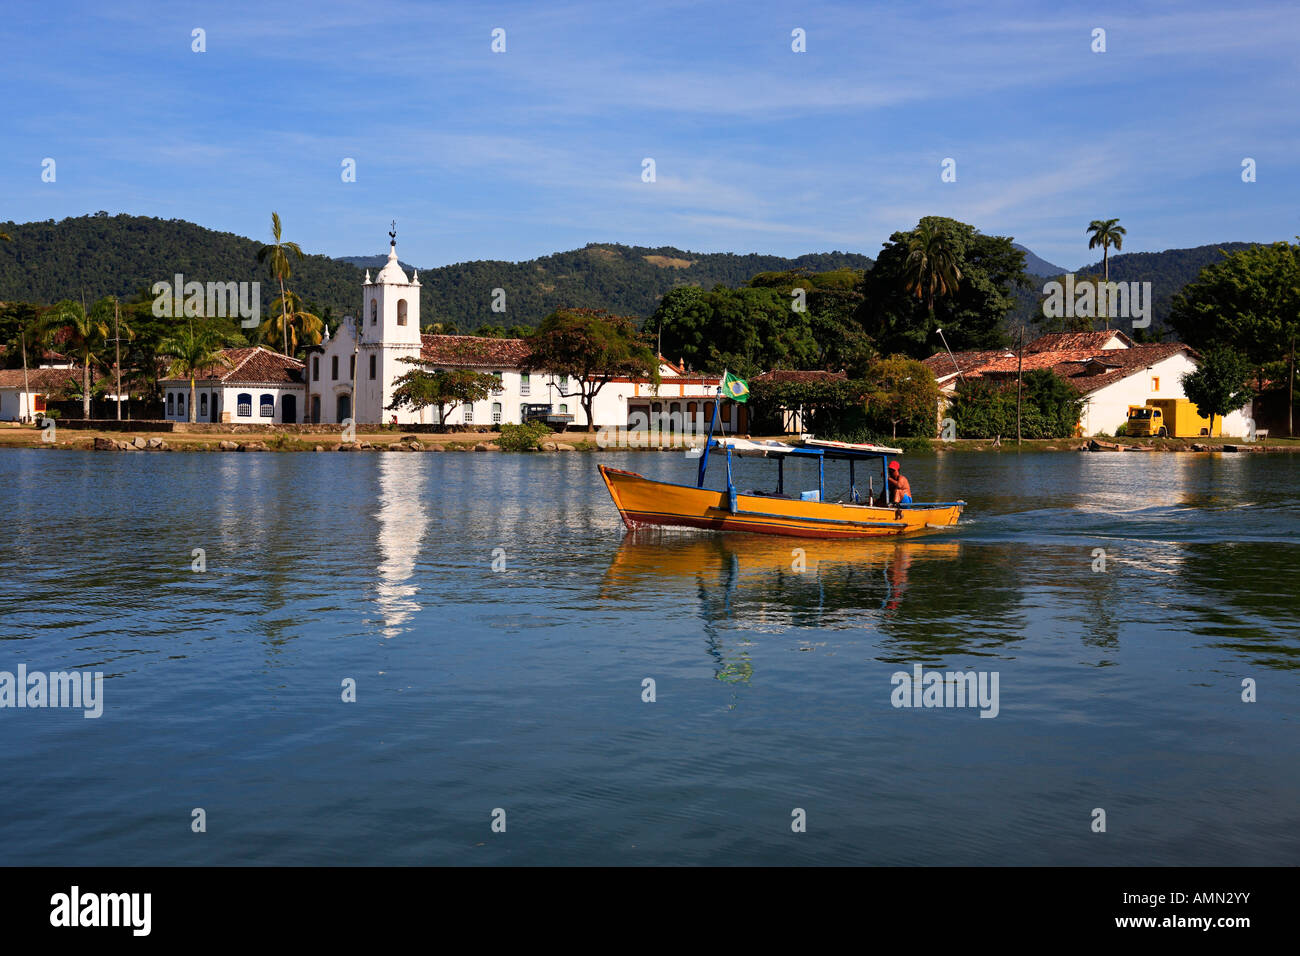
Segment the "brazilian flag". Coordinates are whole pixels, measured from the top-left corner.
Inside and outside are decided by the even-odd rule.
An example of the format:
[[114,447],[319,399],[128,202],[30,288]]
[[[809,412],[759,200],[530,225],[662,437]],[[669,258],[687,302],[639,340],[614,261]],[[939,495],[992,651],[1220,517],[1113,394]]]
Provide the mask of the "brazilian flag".
[[747,381],[735,376],[728,372],[724,376],[721,386],[723,395],[731,400],[742,403],[747,402],[750,393]]

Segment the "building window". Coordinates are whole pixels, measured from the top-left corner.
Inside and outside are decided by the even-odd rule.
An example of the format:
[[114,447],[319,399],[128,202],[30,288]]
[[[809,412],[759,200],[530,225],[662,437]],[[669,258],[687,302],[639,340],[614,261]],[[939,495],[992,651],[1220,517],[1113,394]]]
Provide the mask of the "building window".
[[338,380],[339,376],[339,363],[337,354],[336,356],[332,356],[332,380]]
[[520,396],[526,396],[530,395],[530,374],[526,371],[520,373]]
[[503,391],[503,373],[500,371],[495,371],[491,373],[497,381],[493,387],[493,392],[498,394]]
[[469,424],[473,423],[473,404],[467,403],[464,407],[464,412],[463,421],[465,424]]
[[259,416],[265,418],[274,418],[275,397],[271,394],[262,394],[260,400]]
[[167,395],[167,413],[170,417],[175,414],[175,394],[169,391]]
[[407,325],[407,302],[404,298],[398,301],[397,316],[397,323],[399,326],[403,326]]
[[569,390],[568,383],[568,375],[557,377],[556,381],[558,389],[563,392]]
[[182,416],[186,415],[186,397],[184,392],[178,394],[178,414]]
[[1158,376],[1153,376],[1151,382],[1152,380],[1152,392],[1158,392],[1160,387],[1160,380]]
[[319,380],[320,376],[319,361],[319,355],[313,357],[313,367],[312,376],[313,380]]
[[250,393],[239,393],[237,397],[237,417],[247,418],[252,416],[251,407],[252,409],[252,397]]
[[355,382],[356,376],[356,354],[354,353],[350,358],[350,365],[349,378]]
[[369,378],[373,381],[376,377],[377,356],[373,352],[369,357]]
[[502,420],[502,403],[494,403],[492,407],[492,420],[494,424],[500,424]]
[[559,414],[568,414],[568,408],[567,404],[559,404]]
[[208,397],[207,393],[202,393],[200,396],[200,414],[206,416],[208,412]]
[[370,303],[371,321],[372,326],[377,325],[377,301],[373,298]]

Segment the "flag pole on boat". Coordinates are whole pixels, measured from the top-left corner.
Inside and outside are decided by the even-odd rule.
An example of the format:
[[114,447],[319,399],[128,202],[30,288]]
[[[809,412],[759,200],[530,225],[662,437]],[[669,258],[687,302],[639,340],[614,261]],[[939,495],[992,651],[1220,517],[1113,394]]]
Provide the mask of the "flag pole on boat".
[[717,423],[723,384],[726,379],[726,369],[716,389],[715,403],[709,428],[700,461],[697,483],[697,487],[702,488],[704,483],[707,467],[708,453],[715,427]]

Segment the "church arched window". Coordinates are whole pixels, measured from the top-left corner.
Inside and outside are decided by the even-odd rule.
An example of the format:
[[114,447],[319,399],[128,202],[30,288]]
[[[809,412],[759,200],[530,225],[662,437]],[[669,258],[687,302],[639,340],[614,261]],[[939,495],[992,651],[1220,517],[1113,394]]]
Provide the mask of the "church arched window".
[[404,299],[400,299],[397,305],[397,325],[402,326],[407,325],[407,301]]
[[175,393],[169,391],[167,394],[167,415],[170,416],[175,414]]
[[370,303],[371,322],[372,326],[377,324],[377,301],[373,298]]
[[251,417],[252,413],[252,397],[250,393],[239,393],[237,396],[237,417]]

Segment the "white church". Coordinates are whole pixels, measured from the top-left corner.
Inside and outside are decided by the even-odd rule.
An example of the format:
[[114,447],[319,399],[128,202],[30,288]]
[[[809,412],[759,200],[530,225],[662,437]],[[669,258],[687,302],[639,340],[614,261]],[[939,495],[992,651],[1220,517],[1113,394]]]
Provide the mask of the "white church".
[[[388,261],[373,279],[367,269],[362,286],[362,310],[359,318],[345,317],[335,334],[306,349],[304,362],[261,347],[225,350],[226,364],[205,370],[196,378],[196,414],[198,422],[307,423],[340,424],[349,419],[359,424],[402,424],[495,425],[522,422],[529,406],[548,406],[552,414],[572,415],[572,427],[587,427],[576,380],[525,367],[530,352],[526,340],[471,336],[420,334],[420,284],[417,272],[408,279],[397,258],[395,234],[391,233]],[[691,373],[660,357],[660,387],[647,380],[612,379],[597,394],[592,416],[596,427],[645,428],[651,421],[708,422],[718,384],[717,377]],[[390,409],[397,379],[414,367],[402,359],[418,359],[440,369],[469,369],[494,375],[499,383],[487,400],[461,405],[449,412],[447,423],[439,422],[437,407]],[[167,419],[187,421],[188,379],[164,379]],[[748,408],[724,399],[720,411],[721,426],[730,433],[748,430]]]

